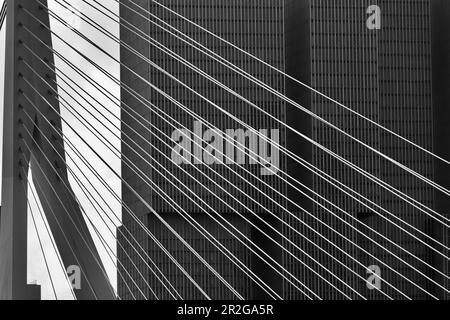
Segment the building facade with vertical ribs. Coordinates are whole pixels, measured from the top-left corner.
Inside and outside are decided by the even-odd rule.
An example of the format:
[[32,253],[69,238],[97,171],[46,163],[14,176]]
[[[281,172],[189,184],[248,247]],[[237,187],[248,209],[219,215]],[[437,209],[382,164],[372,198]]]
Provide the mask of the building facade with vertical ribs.
[[[448,37],[448,4],[439,0],[421,1],[363,1],[293,0],[288,2],[290,17],[286,18],[288,29],[288,61],[292,52],[302,53],[301,61],[308,66],[307,70],[297,63],[288,72],[328,96],[418,145],[440,155],[448,155],[444,123],[448,118],[446,107],[450,101],[444,87],[448,82],[448,62],[441,52],[443,44]],[[310,161],[319,169],[362,195],[374,204],[355,201],[328,181],[315,176],[311,183],[315,191],[343,209],[339,210],[322,199],[316,198],[319,204],[313,205],[312,212],[348,239],[325,227],[321,228],[328,239],[361,262],[361,266],[321,238],[316,241],[364,278],[369,278],[366,268],[373,266],[379,270],[383,279],[381,289],[392,298],[412,298],[447,297],[448,278],[448,251],[435,243],[433,238],[448,247],[448,232],[443,231],[441,220],[448,216],[444,197],[427,184],[387,160],[319,121],[314,119],[311,124],[311,137],[320,144],[392,186],[409,199],[405,201],[317,147],[312,148]],[[313,112],[368,145],[431,180],[443,181],[443,185],[448,187],[448,170],[441,162],[321,96],[310,92],[297,92],[298,101],[309,101]],[[366,283],[324,254],[318,252],[315,257],[363,295],[373,299],[387,299],[378,290],[369,290]],[[305,280],[326,298],[334,300],[343,296],[336,291],[322,286],[311,276]],[[444,218],[435,219],[431,213],[419,211],[411,199],[443,214]],[[352,292],[337,280],[329,278],[332,283],[352,296]],[[294,38],[306,39],[304,43],[295,42]],[[294,31],[302,27],[301,37]]]
[[[280,209],[270,199],[281,202],[286,190],[284,183],[269,170],[285,170],[285,165],[267,140],[247,129],[243,123],[250,125],[266,138],[284,145],[285,131],[281,125],[264,113],[268,112],[282,121],[286,121],[283,102],[191,46],[158,27],[158,17],[278,90],[284,93],[284,78],[268,68],[253,62],[251,58],[225,45],[150,1],[121,1],[121,38],[124,43],[121,49],[122,100],[123,176],[127,183],[123,187],[123,226],[119,229],[118,254],[123,267],[119,267],[119,293],[122,298],[132,298],[130,291],[139,298],[141,289],[147,298],[155,298],[146,286],[147,282],[159,298],[170,298],[168,291],[147,266],[153,260],[161,271],[185,299],[205,298],[196,287],[155,243],[135,220],[135,214],[174,258],[211,298],[237,298],[211,270],[215,270],[245,298],[268,297],[232,260],[238,259],[260,278],[274,288],[281,287],[280,273],[266,266],[258,256],[268,257],[281,264],[281,253],[278,247],[265,236],[278,237],[279,221],[267,211],[279,216]],[[284,4],[282,0],[210,1],[172,1],[160,1],[182,15],[279,68],[284,70]],[[151,38],[204,71],[261,108],[252,107],[148,42]],[[149,209],[149,205],[207,261],[211,268],[206,267]],[[225,247],[224,254],[187,221],[191,218]],[[129,245],[137,242],[142,246],[141,256],[149,255],[145,262]],[[223,148],[223,153],[203,150],[210,144]],[[264,250],[252,253],[249,245],[252,241]],[[147,58],[166,71],[169,75],[149,64]],[[230,133],[234,140],[224,138],[222,133]],[[140,58],[130,48],[141,53]],[[244,150],[238,142],[249,148]],[[261,222],[266,221],[273,229]]]
[[[204,297],[180,269],[180,265],[214,299],[236,298],[222,281],[179,241],[149,208],[153,209],[197,251],[223,279],[247,299],[267,297],[245,272],[229,259],[232,254],[285,299],[306,299],[294,277],[323,299],[341,299],[344,294],[356,299],[361,295],[373,299],[392,298],[426,298],[428,292],[441,297],[446,295],[433,281],[448,285],[440,275],[448,273],[442,248],[431,249],[429,236],[448,245],[448,236],[432,218],[284,127],[268,113],[410,197],[433,209],[445,208],[444,198],[425,183],[320,121],[291,106],[150,22],[165,26],[156,17],[163,20],[349,134],[432,180],[446,181],[442,163],[435,164],[433,158],[346,110],[216,39],[152,2],[121,0],[122,111],[123,193],[123,226],[118,229],[119,293],[121,298],[156,298],[170,298],[167,287],[170,282],[185,299],[199,299]],[[448,147],[434,138],[444,133],[446,127],[436,114],[443,114],[449,99],[436,83],[448,83],[446,73],[439,74],[435,65],[447,58],[436,54],[436,42],[446,37],[437,31],[446,23],[447,5],[443,1],[293,0],[166,0],[160,2],[180,14],[376,122],[427,149],[444,155]],[[235,149],[231,156],[238,158],[237,142],[231,146],[216,133],[230,131],[250,146],[253,139],[242,123],[250,125],[324,172],[369,200],[355,201],[332,183],[315,175],[296,162],[287,159],[259,141],[255,150],[262,159],[253,163],[248,149],[240,165],[226,163],[228,158],[212,152],[206,154],[198,148],[213,144]],[[150,38],[165,46],[261,108],[257,109],[208,80],[146,41]],[[251,241],[284,267],[285,280],[248,249]],[[378,267],[381,274],[383,294],[367,287],[368,266]],[[190,217],[227,248],[225,255],[188,222]],[[174,264],[143,228],[142,222],[179,264]],[[276,161],[277,175],[264,175],[264,165]],[[370,19],[380,8],[380,26]],[[174,76],[172,77],[150,65],[148,59]],[[295,254],[288,254],[266,236],[273,239]],[[298,192],[293,186],[305,191],[314,201]],[[307,192],[308,187],[322,197]],[[293,179],[288,178],[280,172],[286,171]],[[434,273],[427,265],[437,266]],[[138,58],[131,48],[143,55]]]

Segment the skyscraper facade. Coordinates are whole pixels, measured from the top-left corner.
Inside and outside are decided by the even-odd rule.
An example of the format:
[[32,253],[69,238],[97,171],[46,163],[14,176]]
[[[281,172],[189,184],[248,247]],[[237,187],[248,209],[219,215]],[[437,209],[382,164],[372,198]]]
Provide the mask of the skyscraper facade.
[[[126,182],[123,187],[123,225],[119,230],[119,261],[123,261],[123,268],[119,268],[119,291],[122,298],[131,298],[127,284],[137,297],[141,296],[137,288],[146,291],[146,281],[159,297],[170,298],[168,291],[129,245],[136,240],[142,247],[141,255],[148,255],[183,297],[195,299],[204,297],[200,291],[162,251],[134,219],[134,213],[173,256],[182,268],[213,298],[237,298],[227,287],[227,282],[245,297],[266,297],[247,275],[248,270],[237,267],[230,258],[238,259],[260,278],[281,289],[280,273],[269,267],[259,257],[265,254],[281,265],[281,253],[276,244],[265,236],[277,237],[279,208],[270,199],[280,202],[287,189],[275,172],[286,169],[278,151],[269,142],[284,144],[286,130],[266,113],[286,122],[284,103],[250,81],[243,78],[210,57],[177,38],[173,28],[170,33],[157,26],[168,28],[157,19],[163,20],[278,90],[284,93],[284,78],[269,68],[253,62],[251,58],[214,38],[150,1],[121,1],[121,27],[122,94],[123,176]],[[193,21],[279,68],[284,70],[284,4],[282,0],[200,1],[165,1],[161,2]],[[210,81],[176,59],[174,54],[185,59],[230,88],[233,94]],[[166,221],[211,267],[205,266],[160,220]],[[205,231],[219,240],[230,253],[222,253],[204,237]],[[202,233],[187,222],[191,217],[202,226]],[[242,101],[241,96],[258,106],[260,110]],[[256,251],[250,244],[256,242],[264,250]],[[172,51],[172,55],[162,52],[162,45]],[[160,219],[150,211],[150,206],[159,214]],[[213,269],[223,277],[224,282],[215,275]],[[147,290],[145,296],[152,298],[151,292]],[[256,131],[249,130],[246,125],[253,127]],[[234,140],[224,138],[226,133]],[[133,279],[127,278],[126,269]],[[156,64],[150,66],[148,59]]]
[[[439,228],[439,222],[419,209],[415,200],[432,209],[443,210],[442,198],[427,184],[387,159],[392,158],[429,179],[446,181],[441,166],[432,157],[331,101],[222,42],[151,1],[128,1],[121,1],[121,29],[123,166],[123,225],[118,231],[119,293],[122,298],[147,297],[170,298],[168,283],[172,284],[184,298],[196,299],[204,297],[192,279],[213,298],[237,298],[226,285],[232,286],[246,298],[267,297],[242,268],[232,261],[234,256],[285,299],[305,299],[296,278],[322,298],[337,299],[347,296],[354,298],[425,298],[430,293],[441,296],[444,291],[435,282],[445,283],[437,270],[448,274],[441,246],[433,251],[434,239],[448,244],[448,234]],[[354,0],[191,0],[166,0],[160,2],[185,17],[368,118],[431,151],[446,150],[445,145],[436,144],[436,136],[445,132],[445,126],[436,115],[438,109],[445,110],[447,98],[435,83],[445,83],[446,76],[436,66],[437,61],[445,61],[445,57],[435,55],[437,41],[446,37],[436,31],[445,24],[445,4],[439,0],[384,1]],[[381,156],[325,123],[286,103],[190,45],[174,36],[181,35],[160,20],[169,24],[352,136],[387,156]],[[307,161],[328,176],[324,180],[272,147],[275,142]],[[232,94],[180,62],[177,54],[237,93]],[[209,265],[202,262],[162,223],[161,218],[175,230]],[[380,272],[383,294],[367,281],[371,275],[370,270]],[[298,131],[346,160],[346,164],[301,137]],[[352,168],[347,164],[352,164],[394,187],[394,191]],[[206,231],[224,245],[229,253],[223,253],[204,237]],[[273,269],[263,262],[269,258],[249,244],[253,242],[272,258]],[[174,256],[171,260],[155,242],[154,237]],[[283,251],[276,241],[295,254]],[[151,231],[152,237],[142,229],[142,224]],[[162,53],[162,45],[174,53]],[[295,129],[297,133],[287,129],[280,121]],[[256,136],[246,125],[256,128]],[[193,220],[198,223],[197,228],[188,223]],[[242,151],[239,142],[247,146]]]
[[[432,180],[438,175],[445,180],[447,170],[435,168],[435,159],[390,133],[361,118],[366,117],[426,149],[435,152],[436,132],[442,131],[443,125],[437,125],[445,115],[445,99],[438,100],[446,90],[435,86],[449,77],[432,63],[439,60],[436,33],[444,38],[446,5],[441,1],[288,1],[290,17],[286,18],[288,30],[288,60],[293,58],[289,53],[297,52],[307,59],[310,71],[295,64],[289,72],[314,88],[359,113],[360,117],[327,98],[311,92],[296,93],[298,100],[309,101],[313,112],[386,156],[382,157],[321,121],[314,119],[311,124],[311,137],[323,146],[395,188],[395,192],[389,191],[320,148],[313,147],[310,160],[319,169],[365,197],[355,201],[334,184],[315,175],[311,185],[316,192],[339,206],[340,210],[318,197],[311,211],[350,241],[327,228],[322,228],[323,234],[335,244],[361,262],[361,267],[322,239],[317,241],[365,279],[371,274],[367,269],[375,268],[384,280],[381,285],[383,291],[393,298],[425,298],[432,294],[440,297],[445,291],[435,283],[443,284],[442,278],[437,277],[431,266],[448,275],[448,268],[436,264],[445,254],[441,247],[433,252],[434,239],[445,244],[449,242],[432,216],[418,209],[418,201],[432,210],[441,203],[433,188],[404,169],[392,163],[388,157]],[[386,297],[323,253],[316,253],[317,258],[348,284],[365,296],[375,299]],[[343,297],[340,293],[318,283],[314,277],[307,276],[307,283],[318,290],[323,297],[332,299]],[[331,282],[349,295],[355,294],[337,280],[329,278]],[[299,38],[295,26],[305,28],[301,33],[301,38],[306,40],[307,45],[293,41]],[[338,214],[333,216],[328,209]]]

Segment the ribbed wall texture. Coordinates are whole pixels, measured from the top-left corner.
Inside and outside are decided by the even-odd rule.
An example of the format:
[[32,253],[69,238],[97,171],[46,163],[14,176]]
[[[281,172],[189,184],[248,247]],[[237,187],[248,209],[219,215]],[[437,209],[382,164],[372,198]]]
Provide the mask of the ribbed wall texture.
[[[183,219],[174,208],[181,208],[203,226],[251,269],[260,269],[259,277],[266,268],[255,266],[263,263],[244,246],[250,241],[268,241],[245,221],[252,221],[259,226],[263,225],[256,217],[269,221],[267,209],[277,215],[280,209],[270,199],[280,202],[287,189],[277,176],[263,175],[261,164],[253,164],[249,157],[258,159],[258,154],[247,152],[243,165],[205,164],[203,154],[195,151],[207,144],[196,138],[191,144],[193,155],[188,155],[195,166],[188,164],[176,165],[171,161],[172,149],[177,144],[169,138],[177,128],[194,130],[199,120],[188,113],[192,112],[205,120],[201,128],[194,133],[202,136],[211,125],[221,131],[236,130],[249,134],[245,126],[225,114],[229,113],[257,130],[278,130],[279,142],[284,145],[285,134],[279,123],[263,113],[268,112],[281,121],[286,122],[284,104],[261,88],[147,21],[154,18],[144,11],[149,11],[211,49],[279,91],[284,93],[284,81],[282,76],[197,29],[149,1],[122,1],[121,14],[122,20],[121,37],[123,41],[188,86],[187,88],[132,53],[123,45],[122,50],[122,83],[142,95],[141,99],[126,89],[122,90],[123,107],[122,118],[127,125],[123,125],[123,176],[129,184],[135,190],[234,287],[245,297],[250,298],[256,296],[249,278]],[[160,1],[179,13],[279,68],[284,69],[283,1],[237,0],[189,1]],[[123,200],[136,215],[141,216],[146,225],[206,291],[212,298],[236,298],[233,294],[172,234],[149,211],[128,187],[123,187]],[[134,234],[184,298],[202,298],[201,294],[144,232],[140,231]],[[240,95],[259,106],[259,110],[244,102],[143,40],[126,28],[128,21],[144,33],[211,75]],[[139,262],[144,277],[160,296],[165,291],[157,281],[148,274],[146,266]],[[140,125],[130,114],[130,107],[158,129]],[[184,110],[149,86],[147,80],[183,105],[188,111]],[[123,228],[139,230],[126,210],[124,210]],[[207,212],[230,229],[229,222],[235,227],[234,237],[210,217]],[[147,174],[150,184],[154,183],[163,196],[154,191],[139,177]],[[119,281],[120,295],[129,299],[128,288]],[[133,277],[143,290],[143,280],[136,271]],[[258,150],[261,155],[267,145],[260,137]],[[273,222],[269,231],[275,236],[279,228]],[[127,251],[135,262],[141,260],[127,247]],[[222,161],[226,163],[233,157],[227,152]],[[266,254],[277,245],[273,244],[263,249]],[[151,103],[162,109],[167,115],[152,108]],[[277,168],[284,170],[286,165],[279,163]],[[225,150],[232,145],[224,141]],[[207,100],[219,106],[223,111],[210,104]],[[194,94],[189,87],[204,97]],[[265,155],[270,156],[270,146]],[[173,201],[171,207],[166,200]],[[128,260],[127,266],[133,268]],[[128,165],[135,166],[133,171]]]
[[[223,278],[246,298],[263,297],[249,278],[178,214],[176,208],[193,218],[221,242],[246,265],[271,284],[285,299],[305,299],[292,275],[324,299],[340,299],[345,294],[352,298],[359,298],[358,293],[373,300],[387,297],[367,287],[367,266],[379,266],[384,281],[381,289],[392,298],[405,298],[399,291],[412,298],[426,298],[425,290],[442,297],[443,290],[431,282],[438,278],[424,263],[434,265],[439,254],[423,245],[431,242],[423,235],[429,235],[442,242],[442,232],[430,217],[282,126],[265,112],[286,123],[357,166],[389,184],[399,191],[431,208],[435,208],[435,195],[432,188],[402,169],[321,122],[290,106],[147,21],[152,18],[139,5],[266,83],[358,139],[430,179],[436,177],[432,158],[328,100],[313,93],[148,1],[127,1],[121,2],[137,11],[121,7],[123,41],[202,95],[203,99],[122,47],[123,118],[123,175],[129,185],[200,253]],[[337,0],[166,0],[160,2],[200,25],[393,131],[429,150],[433,150],[432,24],[431,1]],[[283,181],[286,175],[262,176],[260,164],[229,165],[200,163],[176,165],[170,160],[174,143],[170,138],[176,128],[195,129],[195,119],[188,112],[194,112],[221,131],[243,129],[242,125],[226,115],[225,110],[256,129],[278,129],[280,144],[374,203],[356,201],[328,182],[314,175],[299,164],[280,155],[279,169],[287,172],[304,185],[293,183],[290,187]],[[122,298],[132,298],[128,288],[139,298],[138,285],[148,298],[153,298],[145,282],[162,298],[169,298],[167,292],[121,234],[132,233],[127,239],[139,242],[143,249],[142,256],[148,254],[185,299],[203,298],[201,294],[134,221],[128,212],[130,208],[212,298],[235,298],[229,289],[172,235],[128,187],[123,187],[123,226],[119,230],[119,258],[134,279],[119,280],[119,293]],[[222,89],[141,39],[126,28],[127,22],[191,62],[262,109],[258,110]],[[290,281],[284,281],[246,248],[251,239],[286,269],[283,273]],[[368,8],[374,5],[381,7],[381,30],[367,29]],[[249,225],[250,221],[295,254],[288,254]],[[150,87],[147,80],[185,106],[184,111]],[[316,204],[296,191],[293,185],[304,191],[310,188],[335,205],[313,194]],[[207,214],[223,223],[230,222],[241,233],[235,238]],[[143,126],[129,115],[131,110],[156,127]],[[149,183],[160,189],[161,195],[151,189],[140,177],[145,173]],[[274,229],[267,228],[254,214],[270,224]],[[287,224],[281,227],[278,216]],[[270,219],[265,207],[274,214]],[[202,134],[209,126],[203,123]],[[206,99],[223,109],[218,110]]]
[[[311,48],[312,86],[365,116],[429,150],[433,150],[431,43],[431,32],[430,1],[356,1],[348,0],[332,1],[319,0],[311,2]],[[344,222],[335,218],[317,205],[313,212],[359,247],[324,229],[324,234],[348,253],[356,257],[365,266],[376,265],[380,267],[382,277],[390,284],[412,298],[427,298],[422,288],[434,294],[437,288],[425,279],[433,276],[429,269],[393,244],[394,242],[425,262],[433,265],[434,254],[422,244],[394,225],[399,225],[425,242],[425,237],[409,228],[407,223],[428,235],[432,235],[433,223],[429,217],[339,161],[319,149],[313,149],[313,163],[319,168],[379,205],[387,211],[377,209],[379,214],[356,202],[323,180],[314,178],[314,189],[336,204],[348,214],[332,209]],[[393,186],[398,190],[432,208],[434,204],[434,194],[432,188],[405,171],[322,123],[314,119],[312,135],[315,140],[356,165]],[[325,119],[333,123],[353,136],[428,178],[434,179],[433,159],[416,149],[321,97],[312,95],[312,110]],[[323,257],[324,264],[362,294],[374,298],[386,298],[375,290],[368,290],[365,282],[328,258]],[[381,7],[381,30],[367,29],[366,22],[370,15],[365,13],[372,4]],[[368,277],[366,270],[328,245],[322,242],[336,256],[342,256],[342,261],[356,270],[364,278]],[[340,298],[340,294],[318,284],[321,295],[327,298]],[[381,289],[394,298],[405,298],[384,282]],[[345,291],[351,293],[338,282],[331,280]]]

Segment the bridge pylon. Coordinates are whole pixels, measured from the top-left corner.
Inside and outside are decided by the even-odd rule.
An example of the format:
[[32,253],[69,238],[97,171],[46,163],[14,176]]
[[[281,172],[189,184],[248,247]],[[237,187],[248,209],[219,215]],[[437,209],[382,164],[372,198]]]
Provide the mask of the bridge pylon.
[[[40,286],[27,284],[27,184],[28,174],[31,169],[34,184],[51,231],[66,270],[76,267],[80,269],[80,287],[73,289],[77,299],[115,299],[114,291],[110,283],[83,215],[70,187],[65,160],[64,144],[59,133],[62,129],[61,118],[55,82],[54,58],[51,32],[44,26],[50,26],[46,0],[6,0],[8,9],[6,23],[6,45],[4,119],[2,206],[0,220],[0,299],[40,299]],[[35,72],[30,70],[31,65]],[[47,139],[40,135],[45,134]]]

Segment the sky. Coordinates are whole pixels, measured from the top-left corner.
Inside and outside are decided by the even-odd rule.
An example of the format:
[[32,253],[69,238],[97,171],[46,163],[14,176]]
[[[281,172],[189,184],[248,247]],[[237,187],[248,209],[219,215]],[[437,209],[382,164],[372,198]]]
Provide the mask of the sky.
[[[86,214],[92,221],[113,252],[110,259],[95,232],[91,231],[111,281],[115,287],[117,282],[115,262],[116,246],[115,232],[121,217],[121,207],[119,203],[82,163],[70,149],[66,147],[68,165],[99,202],[102,201],[77,168],[77,165],[112,208],[114,213],[99,210],[107,222],[106,213],[114,221],[106,226],[75,180],[71,176],[71,184]],[[28,222],[28,282],[42,285],[42,299],[54,299],[54,295],[37,236],[30,215],[32,212],[38,225],[38,232],[42,240],[45,254],[49,264],[58,299],[72,299],[72,295],[44,224],[39,213],[39,204],[35,203],[33,197],[29,196],[31,207]],[[60,87],[59,94],[108,139],[120,151],[120,140],[115,136],[120,136],[120,122],[113,116],[107,116],[112,123],[111,125],[95,110],[101,111],[103,115],[107,115],[101,106],[84,94],[89,103],[78,97],[76,92],[65,85],[58,79]],[[51,27],[54,32],[66,39],[75,47],[115,77],[120,80],[120,67],[118,63],[79,37],[65,26],[54,19],[51,19]],[[48,0],[49,8],[72,26],[87,36],[114,57],[119,60],[119,45],[114,41],[93,28],[53,0]],[[53,37],[53,48],[84,71],[93,80],[106,88],[114,96],[120,99],[120,87],[55,37]],[[121,183],[114,173],[103,164],[63,122],[63,131],[66,136],[96,169],[98,173],[119,196],[121,196]],[[60,106],[62,118],[68,122],[83,138],[90,142],[94,148],[113,169],[116,173],[120,174],[120,159],[111,152],[62,106]],[[115,116],[120,117],[120,109],[63,62],[56,58],[55,62],[60,71],[73,80],[98,99],[104,107],[111,111]],[[117,21],[113,21],[80,0],[70,0],[70,4],[101,25],[115,36],[119,37],[119,26]],[[0,69],[4,75],[4,47],[5,27],[0,35]],[[0,133],[3,126],[3,89],[4,79],[0,76],[0,99],[2,108],[0,112]],[[118,3],[114,0],[98,0],[118,15]],[[77,99],[72,99],[63,92],[63,88]],[[96,114],[101,123],[93,118],[88,112]],[[66,80],[63,75],[57,73],[58,77]],[[112,133],[103,126],[107,124]],[[94,5],[93,1],[87,0]]]

